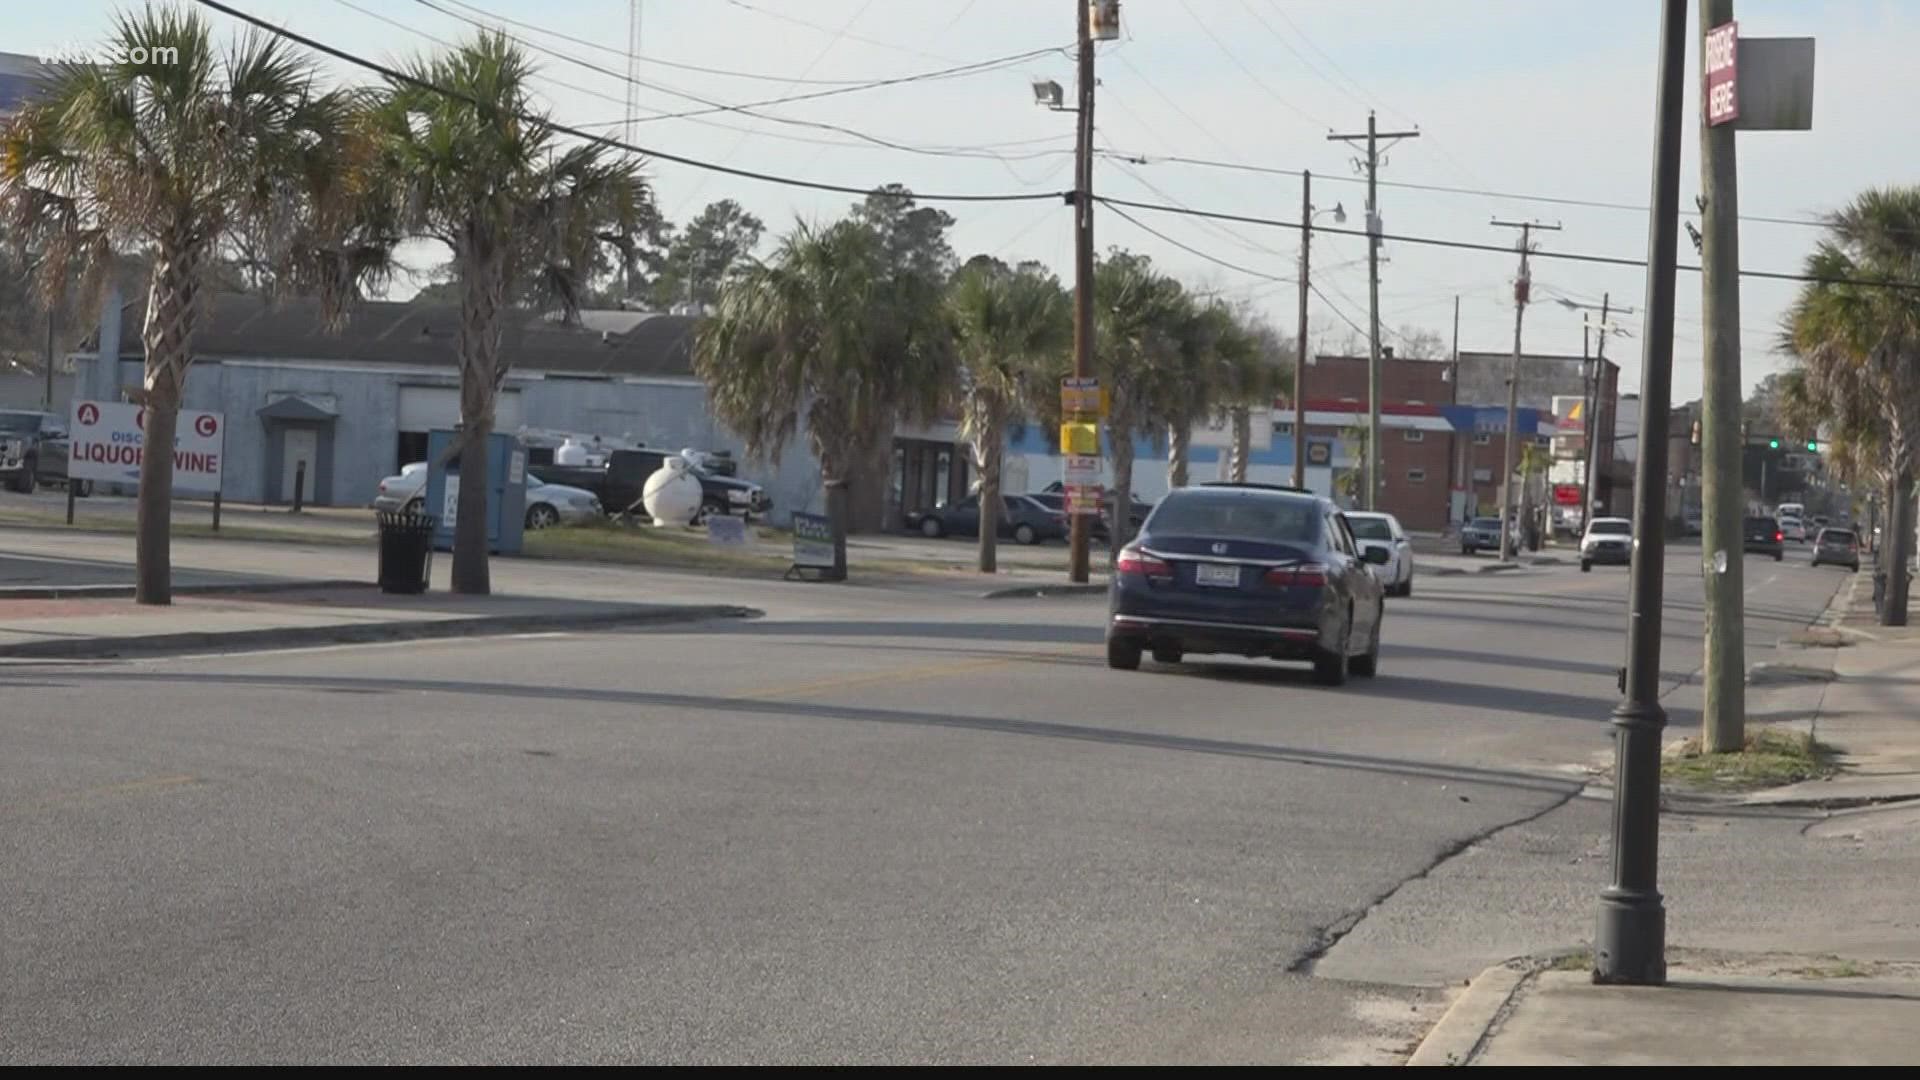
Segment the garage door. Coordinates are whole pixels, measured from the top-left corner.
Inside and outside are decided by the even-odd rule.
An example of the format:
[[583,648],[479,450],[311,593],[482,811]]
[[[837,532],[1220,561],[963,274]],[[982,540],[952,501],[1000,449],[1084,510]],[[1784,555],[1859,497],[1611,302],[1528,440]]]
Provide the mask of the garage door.
[[[436,429],[451,430],[458,424],[460,414],[458,389],[449,387],[401,386],[399,394],[398,430],[404,432],[425,432]],[[520,394],[518,390],[505,390],[498,395],[495,412],[495,429],[504,432],[516,431],[522,424]]]

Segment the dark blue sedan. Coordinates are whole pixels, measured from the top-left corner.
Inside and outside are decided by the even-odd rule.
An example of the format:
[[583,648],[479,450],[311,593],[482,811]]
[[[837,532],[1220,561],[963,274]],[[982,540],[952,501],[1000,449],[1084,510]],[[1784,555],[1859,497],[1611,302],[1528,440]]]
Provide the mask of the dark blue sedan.
[[1363,556],[1339,508],[1327,499],[1302,490],[1255,484],[1209,484],[1173,490],[1151,513],[1137,538],[1121,552],[1111,582],[1107,649],[1111,668],[1137,670],[1146,651],[1161,663],[1177,663],[1187,654],[1221,654],[1312,662],[1318,682],[1342,685],[1350,673],[1365,677],[1377,673],[1384,591],[1369,566],[1388,554],[1381,548]]

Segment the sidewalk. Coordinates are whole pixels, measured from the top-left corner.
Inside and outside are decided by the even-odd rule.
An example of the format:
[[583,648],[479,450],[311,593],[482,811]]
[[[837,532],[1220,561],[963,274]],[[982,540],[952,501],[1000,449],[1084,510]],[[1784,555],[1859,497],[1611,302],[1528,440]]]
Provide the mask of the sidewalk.
[[1551,1066],[1578,1065],[1909,1065],[1915,1056],[1911,1032],[1920,1022],[1920,965],[1864,963],[1816,957],[1671,954],[1668,985],[1661,987],[1595,986],[1585,956],[1572,957],[1550,968],[1495,967],[1478,976],[1409,1060],[1408,1065]]

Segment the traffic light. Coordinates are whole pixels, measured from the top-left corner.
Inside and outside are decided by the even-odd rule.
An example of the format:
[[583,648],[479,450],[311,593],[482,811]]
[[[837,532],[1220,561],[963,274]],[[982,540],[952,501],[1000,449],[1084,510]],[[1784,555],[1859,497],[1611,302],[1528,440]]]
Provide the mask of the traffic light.
[[1769,448],[1776,450],[1780,448],[1780,441],[1777,437],[1769,440]]
[[1818,452],[1818,444],[1816,440],[1808,440],[1806,444],[1806,449],[1810,452]]

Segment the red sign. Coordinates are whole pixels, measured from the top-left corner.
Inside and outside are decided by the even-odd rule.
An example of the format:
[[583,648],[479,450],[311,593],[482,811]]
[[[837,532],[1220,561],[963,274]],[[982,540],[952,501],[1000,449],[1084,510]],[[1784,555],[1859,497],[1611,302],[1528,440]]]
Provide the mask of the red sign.
[[1707,122],[1711,127],[1738,119],[1739,113],[1736,74],[1738,46],[1737,21],[1731,21],[1707,32],[1703,46]]
[[203,413],[194,422],[195,431],[204,438],[211,438],[218,432],[218,420],[212,413]]
[[79,422],[82,426],[92,426],[99,421],[100,415],[98,407],[90,402],[80,404],[77,415]]
[[1577,484],[1556,484],[1553,488],[1553,496],[1555,504],[1561,506],[1579,506],[1581,502],[1581,487]]

